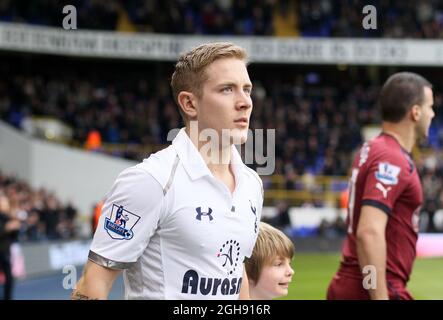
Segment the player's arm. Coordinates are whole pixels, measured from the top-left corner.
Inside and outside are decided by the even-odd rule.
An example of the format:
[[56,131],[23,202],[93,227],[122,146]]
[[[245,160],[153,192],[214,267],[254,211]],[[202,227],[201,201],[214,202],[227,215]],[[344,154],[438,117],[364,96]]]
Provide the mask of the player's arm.
[[[367,266],[374,266],[376,271],[376,281],[375,288],[370,287],[368,291],[372,300],[384,300],[389,299],[386,278],[386,264],[387,250],[385,232],[388,219],[388,214],[374,206],[364,205],[362,208],[356,234],[357,250],[358,258],[361,270]],[[372,268],[367,269],[372,271]],[[369,274],[363,274],[363,276],[367,275]]]
[[115,280],[119,274],[120,274],[121,270],[112,269],[101,266],[89,260],[88,261],[85,266],[83,274],[72,293],[71,299],[76,300],[84,300],[103,299],[107,299],[110,291]]
[[[137,167],[131,167],[119,174],[104,204],[96,232],[95,232],[88,258],[83,274],[71,296],[74,299],[106,299],[115,280],[122,270],[130,268],[142,255],[151,236],[157,227],[162,208],[164,194],[161,185],[147,172]],[[115,221],[119,211],[126,216],[126,223],[123,228],[125,233],[117,232],[107,227],[107,223]]]
[[246,271],[246,269],[244,266],[243,274],[242,283],[239,295],[239,300],[250,300],[249,289],[249,283]]

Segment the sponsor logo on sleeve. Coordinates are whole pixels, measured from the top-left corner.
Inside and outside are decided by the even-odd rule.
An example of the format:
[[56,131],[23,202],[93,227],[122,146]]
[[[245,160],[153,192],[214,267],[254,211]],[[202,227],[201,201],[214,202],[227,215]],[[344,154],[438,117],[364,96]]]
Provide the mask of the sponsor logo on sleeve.
[[380,162],[378,166],[378,170],[375,174],[376,179],[380,182],[385,185],[396,185],[398,182],[398,176],[400,172],[401,168],[397,166],[391,164],[387,162]]
[[385,188],[381,183],[377,182],[376,187],[376,188],[382,192],[384,198],[387,199],[388,192],[393,188],[391,187],[389,187]]
[[132,239],[134,235],[133,228],[138,222],[140,220],[140,216],[134,214],[128,211],[122,206],[117,205],[113,203],[110,216],[105,218],[105,223],[104,227],[108,234],[112,239],[121,240],[128,240]]

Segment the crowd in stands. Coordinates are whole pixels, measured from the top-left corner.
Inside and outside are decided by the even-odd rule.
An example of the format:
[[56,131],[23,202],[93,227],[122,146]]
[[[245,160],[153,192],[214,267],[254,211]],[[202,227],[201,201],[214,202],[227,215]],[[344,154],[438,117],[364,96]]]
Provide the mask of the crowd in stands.
[[427,155],[423,155],[417,162],[421,178],[424,194],[424,202],[422,207],[422,211],[426,217],[424,221],[422,217],[420,221],[424,223],[421,227],[423,231],[434,232],[436,231],[443,232],[443,216],[442,212],[443,204],[443,152],[440,150],[435,150]]
[[43,188],[37,189],[33,188],[28,184],[12,176],[5,175],[0,172],[0,195],[4,196],[8,199],[10,212],[1,212],[20,221],[20,228],[18,232],[18,241],[36,241],[62,239],[72,239],[76,237],[76,231],[75,220],[77,213],[77,209],[70,203],[64,204],[57,198],[55,194]]
[[[20,129],[25,119],[31,116],[49,116],[63,121],[74,129],[73,139],[84,146],[90,133],[98,133],[103,143],[142,146],[168,144],[166,137],[169,131],[183,125],[179,114],[170,94],[167,65],[146,64],[142,69],[139,65],[106,63],[102,65],[90,62],[77,62],[71,65],[62,59],[62,65],[58,65],[58,60],[50,58],[53,68],[38,69],[37,65],[46,65],[47,60],[35,60],[32,66],[16,67],[24,61],[12,59],[10,64],[0,67],[0,117]],[[318,70],[300,67],[257,66],[251,65],[250,70],[254,85],[253,93],[254,109],[251,120],[251,128],[275,129],[276,164],[275,173],[285,177],[285,188],[289,190],[303,190],[305,180],[314,175],[337,176],[347,176],[354,152],[362,142],[364,126],[376,124],[380,121],[376,106],[376,99],[380,86],[379,82],[371,80],[368,74],[359,69],[339,72],[334,67]],[[443,161],[435,161],[435,167],[424,166],[431,160],[422,160],[419,166],[425,180],[432,182],[427,199],[439,199],[434,207],[441,208]],[[438,111],[431,130],[430,143],[426,146],[440,148],[443,144],[443,114]],[[148,156],[143,148],[137,148],[132,152],[115,154],[139,161]],[[440,110],[443,98],[438,88],[442,85],[434,78],[430,79],[436,85],[435,96],[435,109]],[[142,76],[145,72],[144,68],[157,77]],[[426,201],[427,210],[433,206],[432,201]],[[268,180],[264,179],[265,187],[271,188]],[[319,206],[324,205],[315,201],[310,205]],[[344,189],[342,184],[335,192]],[[273,71],[278,76],[270,77]],[[11,65],[17,70],[13,73]]]
[[[59,119],[74,129],[73,140],[83,145],[91,132],[99,134],[99,140],[105,143],[143,146],[168,144],[166,138],[169,131],[182,126],[182,121],[169,89],[168,71],[156,77],[144,77],[144,69],[137,73],[134,69],[138,66],[120,65],[120,69],[108,63],[102,67],[84,64],[85,74],[77,73],[79,66],[66,64],[55,68],[63,68],[63,74],[51,69],[12,71],[11,67],[21,60],[16,60],[0,68],[0,117],[20,129],[28,116],[46,116]],[[294,69],[274,77],[268,76],[271,71],[285,72],[272,66],[251,66],[251,75],[254,80],[253,98],[254,110],[250,123],[251,128],[276,129],[276,174],[285,174],[287,178],[286,189],[297,188],[298,177],[304,173],[333,176],[347,176],[352,154],[362,141],[362,126],[380,123],[375,102],[380,85],[367,80],[365,73],[343,72],[343,76],[334,69],[315,73],[306,69]],[[443,115],[437,113],[431,132],[430,142],[437,147],[443,145]],[[138,161],[148,156],[142,148],[140,153],[131,153],[122,155]],[[435,106],[438,111],[443,101],[441,93],[435,89]],[[156,67],[152,64],[145,66],[147,70]],[[47,59],[36,64],[49,63]],[[58,65],[55,59],[52,64]]]
[[373,37],[396,38],[440,38],[443,34],[443,4],[440,0],[405,1],[383,0],[369,1],[376,8],[377,29],[366,30],[361,26],[365,14],[361,11],[368,1],[358,0],[320,0],[304,1],[282,0],[219,0],[209,1],[187,0],[154,0],[150,1],[134,0],[73,0],[69,1],[47,0],[34,1],[18,0],[2,0],[0,4],[0,21],[23,22],[43,25],[62,26],[63,15],[62,10],[63,6],[68,4],[76,6],[78,29],[89,29],[112,30],[180,34],[250,35],[270,36],[279,34],[276,25],[276,18],[279,14],[285,20],[290,13],[295,16],[296,24],[292,27],[297,34],[306,37]]
[[78,28],[85,29],[114,30],[124,29],[123,25],[130,26],[129,31],[183,34],[223,34],[246,35],[272,35],[272,13],[275,0],[241,0],[237,1],[225,0],[208,1],[188,0],[156,0],[148,1],[134,0],[128,1],[106,0],[74,0],[70,1],[44,0],[32,2],[19,0],[3,0],[0,5],[0,20],[7,21],[32,23],[42,25],[61,26],[64,17],[62,10],[65,5],[74,5],[77,11],[77,22]]
[[[165,138],[170,130],[182,126],[182,122],[176,106],[171,97],[167,76],[156,78],[145,78],[138,75],[133,75],[131,70],[118,72],[119,77],[124,80],[110,78],[98,71],[90,75],[78,75],[66,65],[63,74],[50,72],[35,74],[28,72],[16,72],[11,77],[7,67],[0,71],[5,76],[0,78],[0,117],[20,129],[28,116],[49,116],[63,121],[74,129],[73,139],[82,145],[87,141],[89,133],[98,131],[102,142],[106,143],[144,146],[169,143]],[[276,173],[288,175],[287,189],[297,188],[296,181],[298,176],[307,172],[318,175],[346,175],[351,161],[351,153],[362,141],[360,128],[364,125],[378,122],[374,101],[377,90],[377,85],[365,86],[347,81],[336,85],[329,83],[312,83],[312,74],[300,74],[288,80],[257,78],[253,89],[254,110],[251,121],[251,128],[275,129],[276,137]],[[143,152],[139,154],[126,154],[127,157],[140,161],[148,155]]]
[[[426,0],[420,1],[408,0],[404,1],[386,0],[365,1],[361,0],[315,0],[313,1],[297,1],[298,13],[300,20],[299,26],[302,36],[331,37],[372,37],[395,38],[440,38],[443,34],[442,28],[443,24],[443,5],[441,1],[435,0]],[[376,29],[371,29],[367,30],[362,27],[363,18],[369,13],[363,14],[362,9],[368,4],[373,5],[376,10]]]

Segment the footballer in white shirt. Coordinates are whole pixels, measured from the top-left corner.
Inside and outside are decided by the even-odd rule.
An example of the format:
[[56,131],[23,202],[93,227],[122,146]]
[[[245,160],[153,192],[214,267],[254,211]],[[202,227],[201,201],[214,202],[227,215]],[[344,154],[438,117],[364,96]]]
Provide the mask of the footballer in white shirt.
[[[125,170],[119,175],[107,197],[91,247],[83,275],[72,294],[72,299],[106,299],[117,276],[123,270],[126,299],[229,299],[248,298],[248,282],[243,262],[245,257],[251,256],[257,236],[263,201],[263,187],[258,174],[244,164],[234,144],[244,143],[247,138],[252,105],[251,93],[252,85],[246,68],[247,58],[244,49],[230,43],[211,43],[199,46],[182,55],[176,65],[171,84],[173,94],[186,125],[179,132],[169,147],[152,155],[141,163]],[[201,136],[212,136],[209,141]]]

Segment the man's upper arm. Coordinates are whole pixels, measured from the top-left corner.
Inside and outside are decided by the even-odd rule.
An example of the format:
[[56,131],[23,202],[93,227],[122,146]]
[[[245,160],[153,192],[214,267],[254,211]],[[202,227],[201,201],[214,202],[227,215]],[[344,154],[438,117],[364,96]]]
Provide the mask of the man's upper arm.
[[99,265],[92,261],[88,261],[85,266],[84,270],[83,275],[72,294],[71,298],[77,300],[103,299],[107,298],[110,291],[115,280],[118,276],[122,270],[116,270],[104,267]]
[[398,160],[394,159],[386,153],[370,164],[370,167],[367,173],[362,199],[362,206],[368,205],[366,206],[376,207],[387,214],[391,214],[395,203],[399,196],[405,188],[408,175],[406,171],[398,162]]
[[89,259],[102,266],[115,269],[125,269],[130,267],[140,256],[146,247],[150,238],[156,230],[162,211],[164,198],[162,186],[148,173],[141,168],[133,167],[122,172],[117,179],[103,207],[102,212],[90,250]]
[[381,209],[374,206],[368,205],[364,205],[361,209],[360,218],[358,223],[357,232],[357,236],[358,236],[364,233],[369,232],[372,234],[384,234],[388,220],[389,216]]
[[118,270],[104,267],[95,263],[92,261],[88,261],[85,267],[84,274],[87,277],[95,278],[99,278],[107,282],[113,282],[121,272],[121,270]]

